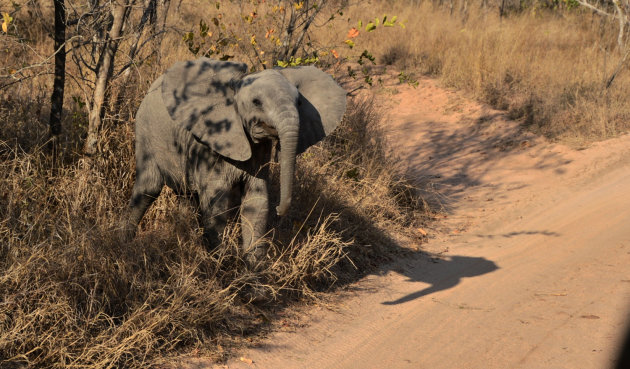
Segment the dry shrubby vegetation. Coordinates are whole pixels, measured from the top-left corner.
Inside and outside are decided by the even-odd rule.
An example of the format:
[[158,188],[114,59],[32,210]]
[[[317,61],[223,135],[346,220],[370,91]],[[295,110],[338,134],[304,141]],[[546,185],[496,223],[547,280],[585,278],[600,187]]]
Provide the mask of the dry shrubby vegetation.
[[[143,220],[138,237],[130,243],[120,242],[118,228],[126,208],[133,181],[133,126],[131,118],[150,82],[174,61],[193,57],[175,30],[164,37],[159,63],[156,57],[149,58],[127,79],[114,80],[109,90],[97,154],[86,156],[82,151],[88,117],[81,88],[67,82],[63,132],[53,151],[48,143],[47,110],[51,76],[45,75],[27,79],[3,89],[0,115],[0,367],[142,367],[167,360],[169,356],[196,351],[219,359],[269,326],[269,317],[292,301],[317,299],[319,293],[349,282],[383,264],[395,254],[411,252],[398,246],[391,234],[414,233],[406,228],[425,221],[429,211],[404,176],[404,169],[391,158],[379,127],[380,115],[370,100],[352,99],[340,128],[322,144],[312,148],[299,158],[293,209],[284,219],[271,219],[268,258],[256,267],[248,266],[239,246],[237,224],[227,228],[223,246],[211,250],[205,244],[191,204],[168,191],[155,202]],[[30,46],[43,55],[50,52],[51,42],[41,30]],[[175,25],[198,24],[200,19],[183,9],[173,15]],[[247,298],[262,288],[272,300],[266,304],[255,304]],[[24,56],[25,50],[12,50],[3,56],[5,62]],[[26,25],[29,21],[26,11],[14,16]],[[47,28],[33,17],[31,29]]]
[[[219,359],[268,324],[268,318],[292,300],[316,298],[319,292],[350,282],[398,254],[411,251],[399,247],[393,235],[415,235],[413,229],[431,216],[426,205],[404,176],[404,169],[390,155],[379,123],[382,119],[371,100],[352,99],[342,125],[331,136],[299,157],[293,206],[288,217],[271,219],[268,258],[254,269],[246,265],[237,242],[238,226],[229,226],[223,247],[211,250],[204,245],[192,205],[168,192],[157,200],[143,220],[138,237],[130,243],[120,242],[116,233],[133,184],[133,115],[149,84],[175,61],[194,57],[181,36],[198,29],[201,19],[217,13],[213,3],[182,2],[171,4],[165,32],[159,42],[139,52],[142,62],[112,81],[107,92],[97,155],[86,156],[81,152],[89,115],[85,89],[76,67],[69,63],[62,133],[53,151],[47,142],[51,68],[50,60],[28,78],[0,89],[0,367],[140,367],[195,348]],[[435,75],[522,120],[528,125],[549,136],[581,141],[608,137],[627,130],[630,108],[626,100],[629,77],[624,64],[612,84],[605,86],[623,56],[617,45],[616,21],[553,2],[506,8],[499,18],[497,2],[373,1],[368,15],[363,4],[352,5],[332,23],[315,22],[308,42],[340,46],[358,19],[397,13],[407,28],[394,27],[386,32],[363,32],[356,37],[381,62],[411,73]],[[51,9],[37,2],[27,2],[14,14],[14,26],[20,27],[22,43],[4,38],[0,64],[19,68],[52,54]],[[264,289],[274,302],[257,306],[247,299],[250,291]],[[243,10],[237,2],[223,2],[226,24]],[[346,72],[329,47],[325,59],[337,77]],[[233,53],[235,60],[252,60],[248,51],[226,45],[225,53]],[[0,11],[13,10],[12,4],[2,1]],[[127,53],[131,44],[123,40],[119,48]],[[209,38],[200,50],[213,46]]]
[[[88,166],[80,156],[57,164],[37,146],[24,149],[5,141],[1,147],[0,184],[0,201],[3,211],[0,221],[0,296],[0,358],[5,366],[133,366],[143,366],[158,353],[167,354],[182,349],[199,348],[202,352],[219,357],[224,353],[216,347],[229,347],[265,326],[266,317],[286,302],[297,297],[316,298],[316,291],[324,291],[340,282],[348,282],[386,261],[394,254],[403,252],[389,236],[389,232],[422,222],[423,205],[386,155],[378,131],[378,117],[367,101],[352,104],[342,127],[326,144],[308,151],[299,161],[294,208],[284,220],[274,222],[276,241],[270,241],[269,258],[255,270],[248,269],[232,226],[223,246],[211,251],[205,246],[191,206],[172,194],[160,197],[147,214],[140,237],[130,243],[118,242],[117,221],[127,203],[131,182],[132,145],[130,127],[122,125],[109,132],[105,145],[114,148]],[[274,304],[263,306],[252,305],[246,298],[248,290],[264,288],[273,296]]]
[[[451,1],[426,1],[417,6],[399,0],[392,5],[381,3],[379,11],[405,15],[407,29],[368,35],[372,38],[366,44],[383,63],[397,65],[408,70],[439,77],[446,85],[467,91],[476,98],[500,109],[507,110],[512,118],[521,119],[531,129],[553,139],[578,145],[615,136],[628,131],[630,127],[630,106],[626,98],[630,92],[630,75],[627,63],[627,25],[622,45],[618,43],[619,27],[617,19],[600,15],[580,6],[574,1],[547,1],[503,2],[455,0]],[[603,1],[596,4],[614,14],[612,2]],[[503,17],[498,16],[501,3],[506,3]],[[606,87],[614,74],[613,83]],[[399,60],[393,61],[398,54]]]

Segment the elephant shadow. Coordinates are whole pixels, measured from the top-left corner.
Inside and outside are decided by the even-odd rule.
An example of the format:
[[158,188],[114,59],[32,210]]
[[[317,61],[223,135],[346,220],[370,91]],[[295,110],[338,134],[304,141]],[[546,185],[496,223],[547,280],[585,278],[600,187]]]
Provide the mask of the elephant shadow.
[[408,278],[408,282],[422,282],[430,284],[430,286],[415,292],[406,295],[392,301],[386,301],[381,304],[386,305],[396,305],[408,302],[434,293],[452,288],[458,285],[463,278],[470,278],[479,276],[496,271],[500,268],[493,261],[481,257],[455,256],[451,256],[445,259],[439,259],[431,258],[429,263],[420,260],[416,260],[407,267],[403,268],[403,272]]
[[[361,213],[354,207],[346,205],[335,196],[330,196],[321,182],[316,179],[296,174],[297,187],[302,189],[295,194],[296,206],[286,217],[280,218],[270,212],[269,224],[275,229],[276,236],[280,244],[286,244],[296,237],[295,232],[290,228],[297,223],[305,222],[304,229],[315,228],[322,214],[336,214],[336,221],[329,224],[330,230],[341,236],[341,241],[349,244],[348,251],[349,260],[342,260],[334,268],[338,278],[332,287],[344,289],[370,274],[384,275],[391,271],[405,275],[410,282],[423,282],[431,284],[429,287],[383,304],[394,305],[414,300],[430,294],[457,286],[463,278],[470,278],[493,272],[499,268],[494,262],[482,257],[472,257],[456,255],[446,257],[434,254],[417,247],[404,246],[374,220]],[[328,290],[332,286],[322,285],[323,290]],[[305,221],[308,217],[307,213],[316,214]],[[271,198],[278,192],[271,190]],[[297,235],[298,240],[306,235]],[[423,242],[418,240],[418,247]]]

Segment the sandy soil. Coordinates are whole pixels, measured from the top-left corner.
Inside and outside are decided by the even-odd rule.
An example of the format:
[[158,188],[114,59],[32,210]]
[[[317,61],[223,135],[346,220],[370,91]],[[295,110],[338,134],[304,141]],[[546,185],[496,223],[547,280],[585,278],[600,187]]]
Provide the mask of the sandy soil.
[[440,88],[434,80],[425,79],[416,90],[408,86],[390,87],[377,96],[390,107],[386,123],[395,150],[419,182],[431,184],[440,195],[427,193],[444,206],[446,217],[429,230],[428,242],[421,245],[427,254],[389,266],[379,275],[371,275],[358,282],[337,304],[335,311],[316,307],[304,318],[305,328],[275,332],[259,346],[241,353],[241,357],[216,367],[248,368],[610,368],[625,326],[630,322],[630,136],[624,136],[577,151],[544,140],[522,131],[517,123],[507,119],[502,113],[469,101],[459,93]]

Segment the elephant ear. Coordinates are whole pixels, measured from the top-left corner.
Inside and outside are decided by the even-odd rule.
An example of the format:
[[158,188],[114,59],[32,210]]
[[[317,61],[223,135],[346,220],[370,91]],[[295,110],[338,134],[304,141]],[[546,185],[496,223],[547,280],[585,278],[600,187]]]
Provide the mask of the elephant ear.
[[204,57],[193,61],[179,62],[165,72],[161,88],[162,98],[168,112],[173,120],[192,133],[197,140],[207,145],[213,150],[223,156],[240,161],[245,161],[251,157],[251,148],[240,119],[235,108],[234,93],[233,85],[247,72],[247,64],[213,60]]
[[298,109],[300,117],[300,124],[297,154],[304,152],[307,148],[317,143],[336,128],[344,115],[346,107],[346,91],[333,80],[331,76],[313,66],[303,66],[299,67],[287,68],[277,70],[295,86],[299,92]]

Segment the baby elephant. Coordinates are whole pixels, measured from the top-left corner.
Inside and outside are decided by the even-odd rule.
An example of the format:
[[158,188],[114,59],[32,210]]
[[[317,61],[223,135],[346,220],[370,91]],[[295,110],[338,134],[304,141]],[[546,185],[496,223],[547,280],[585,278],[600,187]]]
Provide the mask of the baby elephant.
[[269,199],[269,177],[268,164],[271,160],[273,146],[279,141],[280,183],[280,201],[275,211],[281,216],[287,214],[291,201],[296,156],[325,137],[339,124],[346,107],[346,92],[327,74],[312,66],[267,70],[247,75],[247,64],[201,58],[196,60],[176,63],[152,84],[137,113],[135,131],[136,180],[130,203],[130,215],[125,226],[126,238],[133,238],[139,222],[150,205],[159,195],[164,183],[177,193],[192,195],[198,199],[204,233],[213,247],[219,244],[229,210],[239,205],[243,248],[255,259],[259,259],[265,251],[254,244],[265,233]]

